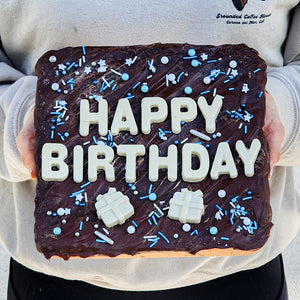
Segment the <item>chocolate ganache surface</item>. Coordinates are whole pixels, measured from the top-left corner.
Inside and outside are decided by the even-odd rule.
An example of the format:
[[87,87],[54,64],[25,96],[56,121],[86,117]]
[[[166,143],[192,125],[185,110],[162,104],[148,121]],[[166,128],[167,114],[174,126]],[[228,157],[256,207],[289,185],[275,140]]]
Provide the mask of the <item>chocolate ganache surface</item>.
[[[268,145],[262,130],[264,124],[265,102],[266,65],[256,51],[244,45],[203,46],[184,44],[155,44],[144,46],[112,47],[71,47],[47,52],[39,60],[35,68],[38,76],[35,115],[36,141],[35,152],[37,165],[39,169],[35,202],[35,238],[37,247],[46,257],[57,256],[67,259],[73,256],[86,257],[97,255],[115,257],[121,254],[135,255],[144,251],[181,251],[193,254],[205,249],[225,249],[256,250],[262,247],[268,239],[272,225],[268,183],[269,163]],[[176,97],[193,99],[197,103],[199,97],[204,97],[210,106],[218,95],[222,98],[222,105],[216,119],[214,132],[207,132],[205,119],[197,104],[197,117],[190,121],[180,121],[181,133],[172,132],[171,100]],[[110,188],[115,188],[129,198],[135,212],[123,224],[107,227],[97,216],[95,205],[97,196],[106,194]],[[200,223],[185,223],[168,217],[170,199],[184,188],[194,192],[201,190],[203,194],[204,210]],[[67,155],[64,161],[68,168],[67,177],[62,181],[42,179],[42,149],[45,144],[63,144],[67,149]],[[87,136],[80,135],[80,102],[84,99],[89,100],[90,112],[97,112],[100,101],[108,101],[108,130],[106,135],[99,135],[97,124],[90,124]],[[149,149],[151,145],[158,145],[160,157],[167,157],[169,145],[175,145],[177,152],[177,172],[175,181],[168,180],[168,169],[161,167],[158,180],[149,180]],[[114,169],[115,179],[108,182],[105,170],[98,170],[96,181],[89,180],[88,173],[89,148],[95,145],[109,146],[115,154],[110,164]],[[186,143],[202,145],[207,151],[209,170],[203,179],[192,182],[182,180],[182,159],[191,161],[193,171],[199,169],[203,163],[196,154],[182,158],[182,149]],[[165,100],[168,106],[168,113],[165,120],[151,123],[151,133],[143,133],[141,126],[141,102],[144,97],[159,97]],[[137,126],[137,134],[131,134],[129,130],[122,130],[114,135],[110,130],[120,98],[128,100]],[[220,143],[228,143],[238,175],[233,179],[227,174],[220,173],[217,179],[211,179],[211,170]],[[126,180],[126,156],[118,155],[117,150],[120,144],[145,146],[145,154],[136,156],[136,179],[133,183]],[[248,149],[254,139],[259,139],[261,147],[254,163],[254,176],[245,176],[244,163],[236,149],[236,142],[241,139]],[[82,165],[82,181],[74,182],[73,173],[75,164]],[[83,148],[83,162],[77,157],[73,162],[74,148],[77,144]],[[180,110],[183,116],[189,110],[183,106]],[[58,171],[60,167],[55,165],[50,166],[53,172]],[[160,109],[154,106],[150,112]]]

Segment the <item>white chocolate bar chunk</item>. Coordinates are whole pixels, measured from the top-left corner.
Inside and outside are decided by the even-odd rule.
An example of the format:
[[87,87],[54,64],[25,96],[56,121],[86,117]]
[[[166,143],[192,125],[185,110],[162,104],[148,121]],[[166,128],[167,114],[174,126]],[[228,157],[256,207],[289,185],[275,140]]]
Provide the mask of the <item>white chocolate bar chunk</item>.
[[115,188],[109,188],[108,193],[101,195],[101,194],[97,196],[95,205],[97,212],[98,218],[102,220],[107,227],[112,227],[118,224],[122,224],[129,218],[134,214],[134,208],[131,204],[128,197],[121,192],[116,190]]
[[178,192],[174,193],[173,197],[170,201],[170,206],[168,212],[168,216],[170,219],[179,220],[182,224],[189,223],[200,223],[201,217],[204,213],[203,194],[201,190],[198,190],[194,192],[185,188]]

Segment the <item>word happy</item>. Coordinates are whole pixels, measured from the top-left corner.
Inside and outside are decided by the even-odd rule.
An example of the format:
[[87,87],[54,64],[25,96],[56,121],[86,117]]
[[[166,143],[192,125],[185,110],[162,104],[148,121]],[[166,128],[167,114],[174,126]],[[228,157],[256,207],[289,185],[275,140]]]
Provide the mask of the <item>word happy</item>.
[[[208,149],[202,145],[195,143],[185,143],[181,150],[182,161],[181,170],[182,179],[187,182],[199,182],[205,179],[210,171],[210,176],[212,180],[218,179],[220,175],[228,175],[232,178],[236,178],[238,174],[231,150],[227,142],[220,142],[211,165]],[[197,101],[188,97],[175,97],[170,101],[171,121],[172,132],[178,135],[181,131],[182,122],[191,122],[197,117],[198,107],[204,118],[206,132],[211,133],[215,132],[217,118],[223,103],[223,97],[217,94],[210,106],[202,95]],[[69,165],[64,161],[69,154],[66,146],[59,143],[45,143],[42,149],[41,176],[44,181],[64,181],[69,175]],[[159,169],[167,169],[167,177],[169,181],[176,181],[178,176],[178,147],[173,144],[168,146],[166,156],[159,156],[160,148],[156,145],[150,145],[147,151],[148,159],[148,177],[151,182],[156,182],[159,178]],[[115,151],[108,145],[93,145],[88,147],[88,162],[87,174],[89,182],[96,182],[99,170],[104,171],[106,180],[112,183],[115,179],[115,171],[112,163],[115,157]],[[98,135],[108,135],[108,102],[103,98],[98,104],[98,112],[90,112],[89,102],[81,99],[80,106],[80,114],[79,135],[88,136],[90,124],[98,124]],[[141,102],[141,132],[148,135],[151,131],[151,124],[165,121],[168,116],[168,106],[166,101],[159,97],[144,97]],[[119,99],[112,122],[110,131],[113,136],[117,135],[122,131],[128,131],[132,135],[138,134],[138,128],[128,99]],[[137,157],[146,156],[146,147],[141,144],[119,144],[117,148],[117,155],[125,157],[125,179],[129,184],[136,181],[136,165]],[[261,147],[259,139],[253,139],[249,150],[241,139],[236,142],[235,148],[244,166],[244,174],[248,177],[254,176],[254,165]],[[77,184],[83,181],[84,153],[82,145],[76,145],[73,149],[73,179]],[[200,163],[197,169],[192,167],[192,161],[195,156],[199,159]]]

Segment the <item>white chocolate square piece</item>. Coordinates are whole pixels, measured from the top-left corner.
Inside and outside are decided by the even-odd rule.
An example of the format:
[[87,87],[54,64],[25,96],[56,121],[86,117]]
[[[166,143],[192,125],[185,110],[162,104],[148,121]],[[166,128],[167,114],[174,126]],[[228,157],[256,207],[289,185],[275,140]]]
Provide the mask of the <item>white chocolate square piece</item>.
[[170,201],[170,205],[168,213],[168,217],[171,219],[178,220],[183,224],[188,223],[200,223],[201,217],[204,213],[203,194],[200,189],[194,192],[185,188],[180,190],[182,192],[176,192],[173,196]]
[[95,205],[97,212],[98,218],[102,220],[107,227],[112,227],[118,224],[122,224],[129,218],[134,214],[134,208],[131,204],[128,197],[121,192],[118,191],[114,188],[109,188],[108,193],[101,195],[101,194],[97,196]]

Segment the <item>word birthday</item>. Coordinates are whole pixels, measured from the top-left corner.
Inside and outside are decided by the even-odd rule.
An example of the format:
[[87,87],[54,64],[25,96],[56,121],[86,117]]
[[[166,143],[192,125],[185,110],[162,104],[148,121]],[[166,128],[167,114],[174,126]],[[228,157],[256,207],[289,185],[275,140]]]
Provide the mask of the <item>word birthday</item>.
[[[208,149],[199,143],[185,143],[181,150],[181,175],[183,180],[187,182],[199,182],[205,179],[210,171],[210,178],[215,181],[221,175],[228,175],[232,178],[236,178],[238,173],[231,150],[227,142],[219,142],[211,167]],[[169,181],[176,181],[178,176],[178,147],[173,144],[168,146],[166,156],[159,156],[160,148],[156,145],[150,145],[148,149],[142,144],[121,144],[117,146],[116,154],[125,157],[125,182],[132,183],[136,181],[136,167],[137,157],[148,155],[148,181],[155,182],[159,180],[159,169],[167,169],[167,177]],[[197,104],[194,99],[186,97],[176,97],[171,100],[171,124],[172,132],[176,134],[181,132],[182,122],[190,122],[196,119],[199,107],[205,121],[205,130],[209,133],[215,132],[217,118],[223,103],[223,97],[217,94],[209,106],[204,96],[199,97]],[[41,176],[44,181],[64,181],[69,175],[69,167],[65,160],[69,155],[67,147],[60,143],[45,143],[42,148],[41,163]],[[115,152],[109,145],[93,145],[88,147],[87,175],[90,182],[95,182],[99,171],[104,171],[106,180],[112,183],[115,179],[115,171],[112,163],[115,158]],[[79,135],[88,136],[90,124],[97,124],[99,135],[108,135],[108,102],[103,98],[98,105],[98,112],[90,112],[89,102],[85,100],[80,100],[80,114]],[[151,124],[165,121],[168,116],[168,106],[166,101],[159,97],[144,97],[141,102],[141,132],[148,135],[151,131]],[[122,98],[118,102],[110,129],[112,135],[117,135],[122,131],[127,131],[134,135],[138,134],[138,128],[128,99]],[[248,149],[242,140],[238,140],[234,146],[244,166],[244,174],[248,177],[254,176],[254,165],[262,145],[258,139],[253,139]],[[82,183],[84,175],[84,151],[82,145],[76,145],[73,149],[73,180],[77,183]],[[196,169],[192,167],[193,157],[198,157],[200,164]]]

